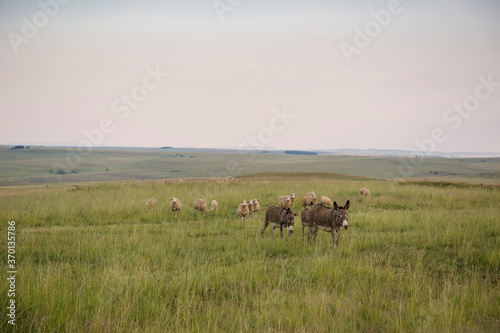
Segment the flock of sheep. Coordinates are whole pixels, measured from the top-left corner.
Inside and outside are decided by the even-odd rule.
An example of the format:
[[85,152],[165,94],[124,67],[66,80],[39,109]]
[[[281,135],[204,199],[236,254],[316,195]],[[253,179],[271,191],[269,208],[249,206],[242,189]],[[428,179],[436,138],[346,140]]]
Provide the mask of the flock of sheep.
[[246,217],[250,216],[259,212],[261,207],[258,199],[253,199],[249,200],[244,200],[238,205],[237,209],[237,213],[243,222],[246,218]]
[[[218,210],[218,203],[216,200],[212,200],[211,204],[211,208],[209,209],[205,200],[201,199],[196,199],[194,205],[195,210],[203,212],[214,211]],[[175,215],[180,212],[182,208],[182,203],[180,199],[176,197],[171,199],[170,208]],[[156,198],[149,198],[146,202],[145,209],[152,208],[157,204]]]
[[[327,196],[321,196],[318,203],[318,197],[313,190],[301,198],[301,205],[303,209],[301,214],[302,230],[302,239],[304,236],[304,228],[308,226],[308,236],[309,242],[316,237],[318,229],[333,233],[332,234],[334,248],[338,246],[338,242],[342,228],[347,229],[348,225],[347,211],[349,207],[349,199],[343,207],[339,206]],[[283,236],[283,228],[287,229],[289,238],[293,231],[294,221],[296,214],[291,211],[291,206],[295,203],[296,194],[292,193],[289,195],[282,195],[277,197],[277,206],[270,206],[266,211],[264,225],[261,231],[261,237],[268,225],[272,225],[271,234],[273,235],[274,229],[279,228],[281,237]],[[258,199],[241,200],[237,208],[237,214],[243,222],[248,217],[258,213],[262,207]],[[217,211],[218,207],[218,201],[212,200],[210,210],[205,200],[201,199],[196,199],[194,203],[194,210],[204,212]],[[182,203],[179,198],[175,197],[171,199],[170,208],[175,215],[181,211],[182,207]],[[145,208],[151,208],[155,206],[157,202],[155,198],[147,199]],[[359,192],[362,196],[370,196],[371,194],[367,188],[361,188]]]

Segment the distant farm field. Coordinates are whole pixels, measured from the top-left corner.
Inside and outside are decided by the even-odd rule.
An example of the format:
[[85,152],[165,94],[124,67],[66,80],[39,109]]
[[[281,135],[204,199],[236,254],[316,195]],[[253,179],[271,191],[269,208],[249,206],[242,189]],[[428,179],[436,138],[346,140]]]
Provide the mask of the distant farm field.
[[170,150],[145,150],[95,149],[89,154],[72,149],[54,148],[42,148],[11,150],[5,147],[0,147],[0,186],[15,185],[114,181],[115,180],[150,180],[171,178],[175,179],[213,177],[237,177],[248,174],[267,172],[326,172],[373,178],[390,179],[411,179],[492,184],[500,184],[500,158],[474,158],[466,159],[382,157],[358,156],[258,154],[216,153],[180,153],[184,157],[174,157]]
[[[500,191],[499,187],[420,180],[401,182],[341,176],[337,174],[302,172],[247,175],[238,183],[209,183],[206,179],[186,180],[185,184],[164,185],[162,181],[133,181],[84,184],[0,187],[1,219],[5,236],[8,221],[15,220],[17,237],[16,332],[58,332],[73,331],[96,332],[240,332],[500,332]],[[277,195],[295,192],[299,197],[312,190],[343,204],[350,199],[349,229],[342,232],[338,251],[332,250],[331,234],[320,231],[313,246],[302,240],[299,215],[292,238],[271,238],[269,230],[260,238],[265,207],[275,204]],[[242,223],[236,215],[236,207],[241,200],[259,198],[263,209],[258,216]],[[0,331],[11,331],[7,321],[7,283],[0,284]],[[194,212],[193,203],[196,198],[219,201],[219,211],[202,214]],[[116,155],[107,164],[81,165],[82,174],[86,175],[108,166],[113,171],[120,168]],[[122,163],[129,157],[137,169],[166,162],[160,159],[153,163],[153,154],[148,153],[140,163],[135,156],[122,156]],[[173,195],[183,200],[183,210],[176,218],[167,206]],[[40,156],[39,163],[20,166],[20,174],[30,168],[43,170],[44,157]],[[146,211],[143,205],[150,196],[156,198],[157,206]],[[358,192],[362,186],[371,189],[372,197],[361,197]],[[0,266],[4,280],[7,270],[5,257]],[[7,237],[0,237],[1,249],[7,249]],[[359,176],[356,165],[349,174]],[[187,179],[192,171],[186,170],[182,177]],[[297,201],[292,210],[300,213]],[[199,156],[216,163],[216,158]]]

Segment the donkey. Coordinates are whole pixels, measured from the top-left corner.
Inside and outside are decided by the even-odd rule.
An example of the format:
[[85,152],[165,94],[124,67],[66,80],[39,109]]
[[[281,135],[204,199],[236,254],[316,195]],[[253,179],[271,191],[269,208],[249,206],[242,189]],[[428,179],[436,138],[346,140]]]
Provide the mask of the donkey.
[[281,239],[283,236],[283,230],[284,226],[288,231],[288,235],[290,239],[293,231],[295,216],[298,215],[294,213],[288,208],[283,208],[274,206],[270,206],[266,211],[264,225],[261,231],[261,238],[269,224],[272,224],[271,234],[274,239],[274,229],[280,227],[280,233]]
[[304,209],[301,213],[302,231],[302,241],[304,238],[304,230],[306,226],[309,227],[309,223],[307,219],[307,215],[308,209]]
[[308,228],[308,239],[310,245],[315,238],[319,229],[327,232],[331,232],[332,234],[333,249],[337,249],[342,228],[348,229],[348,215],[347,211],[349,207],[349,201],[348,199],[344,207],[339,207],[335,201],[333,208],[317,205],[312,205],[306,213],[309,230]]

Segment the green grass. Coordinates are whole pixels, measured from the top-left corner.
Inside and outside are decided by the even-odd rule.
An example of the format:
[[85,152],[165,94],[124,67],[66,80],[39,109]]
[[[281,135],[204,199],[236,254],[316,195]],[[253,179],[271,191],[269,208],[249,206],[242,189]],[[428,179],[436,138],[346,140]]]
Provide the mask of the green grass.
[[[425,158],[412,160],[409,167],[409,158],[385,157],[317,155],[318,156],[273,154],[197,153],[187,153],[195,158],[174,158],[169,151],[95,149],[87,156],[81,156],[61,148],[44,148],[26,149],[10,151],[5,147],[0,147],[0,186],[14,185],[113,181],[118,180],[148,180],[174,178],[225,177],[267,172],[325,172],[373,178],[406,178],[411,179],[492,184],[500,184],[500,158],[476,159]],[[56,174],[60,169],[66,174]],[[71,174],[71,170],[76,170],[77,174]]]
[[[17,332],[53,332],[74,331],[97,332],[191,331],[228,332],[240,331],[315,332],[498,332],[500,328],[500,261],[499,188],[468,185],[445,186],[440,183],[402,183],[325,174],[267,174],[245,176],[241,183],[215,184],[200,180],[167,186],[157,182],[114,182],[33,188],[0,188],[1,221],[6,235],[7,220],[17,220]],[[259,198],[263,207],[274,205],[277,195],[295,192],[300,197],[310,190],[329,196],[340,204],[350,199],[349,229],[342,232],[338,251],[332,251],[331,235],[320,231],[312,247],[301,239],[300,221],[297,217],[293,238],[271,239],[269,230],[260,238],[264,214],[241,223],[236,215],[236,205],[243,199]],[[195,198],[219,201],[219,211],[202,214],[193,212]],[[7,284],[0,284],[0,331],[12,331],[6,322]],[[183,211],[175,218],[168,208],[169,201],[175,195],[183,201]],[[144,210],[145,200],[154,196],[159,203],[153,210]],[[359,197],[359,187],[369,187],[373,197]],[[1,248],[6,249],[6,237],[0,237]],[[5,259],[0,270],[6,273]],[[293,208],[300,212],[297,202]]]

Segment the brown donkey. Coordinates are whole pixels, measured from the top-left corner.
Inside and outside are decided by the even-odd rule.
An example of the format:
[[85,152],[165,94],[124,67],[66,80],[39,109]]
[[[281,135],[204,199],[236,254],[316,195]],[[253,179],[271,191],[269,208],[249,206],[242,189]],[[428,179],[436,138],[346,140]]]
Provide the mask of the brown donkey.
[[335,201],[333,209],[322,205],[313,205],[308,209],[306,214],[308,226],[308,239],[310,244],[315,238],[319,229],[324,231],[333,233],[332,234],[333,249],[337,249],[342,228],[348,229],[348,215],[347,211],[349,207],[349,201],[348,199],[344,207],[339,207]]
[[274,239],[274,229],[280,228],[280,236],[283,237],[283,228],[287,228],[289,239],[291,236],[293,231],[295,216],[298,215],[294,213],[288,208],[283,208],[272,206],[266,210],[265,219],[264,225],[261,231],[261,236],[263,236],[265,230],[271,223],[272,225],[271,234]]

